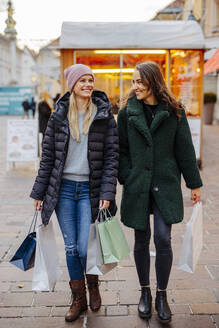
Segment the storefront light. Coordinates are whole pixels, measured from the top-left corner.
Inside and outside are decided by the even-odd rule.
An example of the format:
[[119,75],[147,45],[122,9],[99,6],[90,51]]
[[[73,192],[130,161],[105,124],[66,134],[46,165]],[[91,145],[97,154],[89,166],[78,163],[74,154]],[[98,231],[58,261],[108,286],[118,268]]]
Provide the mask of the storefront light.
[[181,57],[185,57],[186,55],[187,54],[183,51],[175,51],[172,55],[172,57],[180,56]]
[[167,51],[165,50],[95,50],[94,53],[97,54],[166,54]]
[[196,72],[200,72],[200,68],[198,68],[197,67]]
[[93,73],[99,74],[110,73],[132,73],[134,72],[134,68],[130,68],[126,69],[92,69]]

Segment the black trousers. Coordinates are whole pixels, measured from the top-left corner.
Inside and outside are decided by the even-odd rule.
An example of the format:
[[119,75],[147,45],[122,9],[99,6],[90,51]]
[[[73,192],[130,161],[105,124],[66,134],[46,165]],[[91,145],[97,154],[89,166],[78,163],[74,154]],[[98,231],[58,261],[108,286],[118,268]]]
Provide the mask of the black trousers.
[[[171,244],[171,225],[166,224],[163,219],[153,199],[151,199],[151,208],[153,212],[154,218],[154,240],[156,251],[155,268],[156,272],[157,284],[157,288],[162,289],[166,289],[168,284],[169,277],[172,265],[173,256]],[[135,230],[135,236],[134,255],[139,281],[141,286],[145,286],[150,284],[150,252],[149,247],[151,235],[150,221],[148,217],[148,223],[146,231]]]

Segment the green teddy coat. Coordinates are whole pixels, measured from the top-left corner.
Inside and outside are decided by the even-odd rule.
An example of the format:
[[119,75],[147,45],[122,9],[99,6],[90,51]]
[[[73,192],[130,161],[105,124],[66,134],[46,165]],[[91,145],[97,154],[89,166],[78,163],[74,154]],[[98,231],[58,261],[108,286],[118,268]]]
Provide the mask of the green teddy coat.
[[201,187],[202,183],[197,165],[196,158],[191,136],[190,130],[184,110],[182,108],[182,116],[180,121],[170,107],[167,111],[167,106],[164,102],[158,105],[157,112],[153,120],[150,129],[147,124],[142,103],[134,96],[129,101],[127,107],[119,111],[118,118],[118,127],[120,143],[120,153],[119,182],[124,185],[123,190],[121,206],[121,220],[127,226],[139,230],[146,230],[149,207],[149,195],[151,191],[157,205],[166,223],[169,224],[177,223],[183,220],[183,201],[181,187],[181,174],[182,174],[188,188],[193,189]]

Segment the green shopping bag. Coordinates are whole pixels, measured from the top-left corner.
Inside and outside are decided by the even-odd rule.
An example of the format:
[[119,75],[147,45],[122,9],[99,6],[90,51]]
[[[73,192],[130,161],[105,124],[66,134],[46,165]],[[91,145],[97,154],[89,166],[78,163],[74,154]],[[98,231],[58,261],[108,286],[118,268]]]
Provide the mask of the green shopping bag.
[[[110,215],[110,218],[105,218],[107,219],[103,222],[99,222],[97,226],[99,234],[101,245],[103,256],[104,265],[105,264],[119,262],[126,256],[130,253],[130,250],[126,239],[120,224],[117,218],[115,217],[111,217]],[[106,211],[105,214],[106,216]]]

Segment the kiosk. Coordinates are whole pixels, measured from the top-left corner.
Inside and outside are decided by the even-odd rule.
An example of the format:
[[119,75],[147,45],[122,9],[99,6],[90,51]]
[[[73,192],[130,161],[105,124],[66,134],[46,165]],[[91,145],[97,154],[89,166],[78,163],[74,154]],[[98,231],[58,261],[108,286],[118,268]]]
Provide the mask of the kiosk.
[[149,60],[157,62],[161,68],[167,84],[176,98],[181,100],[185,107],[187,114],[193,138],[197,159],[200,166],[201,164],[201,151],[203,88],[203,66],[204,62],[203,55],[205,43],[202,31],[200,25],[195,21],[149,21],[151,22],[107,23],[95,23],[89,22],[81,23],[63,22],[59,48],[61,55],[61,80],[62,92],[65,92],[67,89],[64,77],[64,69],[73,64],[80,63],[88,65],[93,71],[95,75],[95,88],[101,89],[107,93],[113,106],[114,113],[118,112],[119,102],[131,87],[131,83],[132,75],[135,65],[140,62]]

